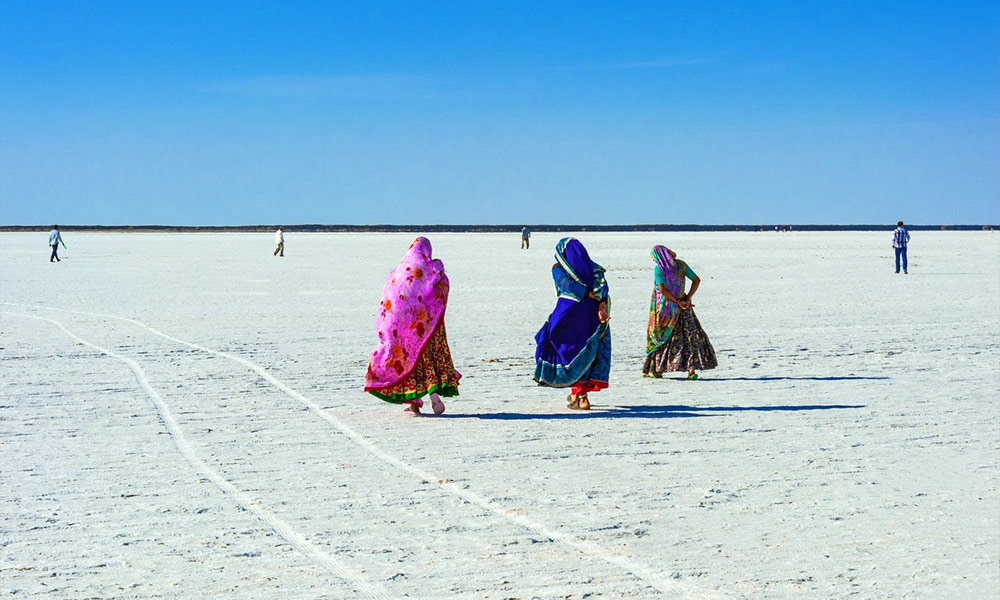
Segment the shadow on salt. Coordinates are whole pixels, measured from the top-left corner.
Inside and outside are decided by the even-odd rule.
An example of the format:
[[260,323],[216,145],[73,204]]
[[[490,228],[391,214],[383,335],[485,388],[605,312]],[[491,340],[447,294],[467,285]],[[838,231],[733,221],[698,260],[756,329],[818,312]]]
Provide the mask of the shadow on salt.
[[596,406],[588,411],[579,411],[556,413],[520,413],[506,412],[475,414],[446,414],[441,417],[454,419],[467,418],[490,420],[550,420],[592,418],[637,418],[644,419],[667,418],[685,418],[719,416],[718,413],[751,411],[778,412],[857,409],[865,408],[867,405],[849,405],[835,404],[829,405],[748,406],[719,406],[701,407],[682,405],[647,405],[602,407]]

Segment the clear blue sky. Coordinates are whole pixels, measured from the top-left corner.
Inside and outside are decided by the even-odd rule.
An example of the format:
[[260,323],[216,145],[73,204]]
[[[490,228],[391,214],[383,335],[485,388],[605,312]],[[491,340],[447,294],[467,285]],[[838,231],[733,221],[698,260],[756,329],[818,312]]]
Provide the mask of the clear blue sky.
[[706,223],[998,223],[1000,218],[1000,2],[518,2],[147,2],[1,1],[0,9],[0,224],[507,223]]

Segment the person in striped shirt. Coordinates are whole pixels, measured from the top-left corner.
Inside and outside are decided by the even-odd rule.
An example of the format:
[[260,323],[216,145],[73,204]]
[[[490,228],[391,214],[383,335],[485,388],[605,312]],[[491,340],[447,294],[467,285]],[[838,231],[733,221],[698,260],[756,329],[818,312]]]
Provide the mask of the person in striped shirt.
[[900,271],[900,263],[902,258],[902,265],[904,274],[908,274],[907,253],[907,245],[910,239],[910,235],[904,226],[903,221],[898,221],[897,226],[893,234],[893,247],[895,251],[895,272],[897,275]]

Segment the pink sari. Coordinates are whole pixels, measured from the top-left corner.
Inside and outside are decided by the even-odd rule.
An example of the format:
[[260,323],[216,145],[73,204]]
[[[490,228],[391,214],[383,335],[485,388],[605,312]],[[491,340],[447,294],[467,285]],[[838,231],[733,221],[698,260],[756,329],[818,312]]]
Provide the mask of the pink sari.
[[423,237],[417,237],[400,263],[390,275],[383,288],[377,323],[379,341],[371,357],[366,377],[365,391],[375,391],[393,386],[405,379],[413,371],[424,348],[443,321],[449,292],[449,281],[441,261],[433,259],[430,241]]

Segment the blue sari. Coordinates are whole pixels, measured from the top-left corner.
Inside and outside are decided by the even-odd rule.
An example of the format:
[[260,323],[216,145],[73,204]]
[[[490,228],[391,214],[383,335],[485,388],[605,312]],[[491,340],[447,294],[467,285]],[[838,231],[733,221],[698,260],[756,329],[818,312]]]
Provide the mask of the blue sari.
[[[556,262],[552,270],[558,298],[555,309],[545,324],[536,335],[536,366],[534,378],[539,385],[551,387],[574,387],[574,394],[607,388],[611,361],[611,339],[609,323],[600,323],[598,316],[599,300],[606,300],[610,311],[610,302],[604,268],[591,260],[584,246],[575,238],[564,238],[556,245]],[[598,299],[587,297],[589,291]]]

